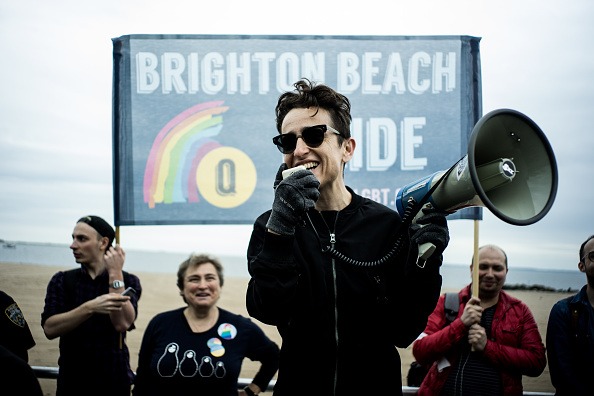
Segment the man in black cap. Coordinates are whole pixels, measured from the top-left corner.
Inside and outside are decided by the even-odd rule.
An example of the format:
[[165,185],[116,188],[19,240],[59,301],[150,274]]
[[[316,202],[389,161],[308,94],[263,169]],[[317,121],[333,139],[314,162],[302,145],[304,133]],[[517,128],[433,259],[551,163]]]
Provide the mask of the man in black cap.
[[[73,270],[55,273],[48,285],[41,325],[48,339],[60,338],[59,376],[57,382],[57,396],[72,395],[129,395],[133,377],[129,362],[129,353],[124,341],[126,331],[133,329],[137,311],[137,304],[141,291],[140,282],[136,276],[123,271],[125,253],[119,245],[111,247],[115,234],[114,229],[102,218],[95,216],[86,216],[79,219],[73,231],[71,248],[76,262],[82,266]],[[127,286],[136,290],[132,296],[121,296]]]

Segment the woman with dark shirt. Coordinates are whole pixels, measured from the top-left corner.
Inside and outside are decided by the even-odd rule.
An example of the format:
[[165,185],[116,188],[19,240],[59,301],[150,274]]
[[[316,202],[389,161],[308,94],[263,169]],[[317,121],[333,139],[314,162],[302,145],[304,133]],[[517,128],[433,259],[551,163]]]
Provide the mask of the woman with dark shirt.
[[[249,319],[217,307],[223,283],[223,267],[217,259],[204,255],[193,255],[179,266],[177,286],[187,306],[156,315],[146,329],[139,354],[139,364],[133,392],[133,396],[158,395],[187,395],[192,394],[253,396],[264,390],[278,369],[279,350],[276,344],[268,338],[258,326]],[[237,383],[244,357],[262,362],[261,368],[249,385],[238,392]]]

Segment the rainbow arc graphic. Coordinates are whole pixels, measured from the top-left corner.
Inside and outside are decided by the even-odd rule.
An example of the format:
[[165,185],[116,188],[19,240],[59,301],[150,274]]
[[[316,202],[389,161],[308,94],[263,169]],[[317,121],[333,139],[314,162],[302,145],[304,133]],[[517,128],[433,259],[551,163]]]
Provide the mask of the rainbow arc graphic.
[[145,168],[143,188],[144,203],[148,203],[149,208],[154,208],[157,203],[194,202],[200,202],[196,179],[196,170],[201,160],[211,151],[222,146],[214,138],[221,132],[223,125],[223,118],[221,114],[225,112],[230,108],[221,106],[224,101],[213,101],[199,104],[187,109],[176,116],[165,125],[159,132],[153,142]]

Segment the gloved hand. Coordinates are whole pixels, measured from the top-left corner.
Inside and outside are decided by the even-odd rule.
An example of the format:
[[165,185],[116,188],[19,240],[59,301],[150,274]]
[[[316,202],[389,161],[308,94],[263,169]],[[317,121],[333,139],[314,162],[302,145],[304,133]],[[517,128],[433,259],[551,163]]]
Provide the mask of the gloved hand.
[[311,208],[315,207],[315,203],[319,197],[319,182],[310,170],[300,170],[283,180],[281,172],[288,168],[284,162],[279,168],[274,184],[275,188],[275,196],[272,207],[272,212],[266,226],[268,229],[282,235],[294,235],[295,227],[301,220],[301,216]]
[[409,229],[410,243],[418,245],[429,242],[435,245],[436,249],[433,255],[441,255],[449,243],[449,233],[446,219],[447,213],[431,208],[422,209],[423,215],[416,220],[416,224],[412,224]]
[[277,187],[283,179],[282,174],[282,172],[288,169],[288,165],[287,164],[283,162],[280,166],[278,170],[276,175],[274,184],[273,188],[275,191]]

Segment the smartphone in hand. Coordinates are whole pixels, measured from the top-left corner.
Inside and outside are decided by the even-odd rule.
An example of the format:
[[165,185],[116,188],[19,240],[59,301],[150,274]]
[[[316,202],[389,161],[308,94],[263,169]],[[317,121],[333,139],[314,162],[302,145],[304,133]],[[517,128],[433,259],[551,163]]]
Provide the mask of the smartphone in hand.
[[120,294],[123,296],[127,296],[131,297],[135,295],[136,295],[136,290],[134,288],[130,287],[127,287],[125,291]]

